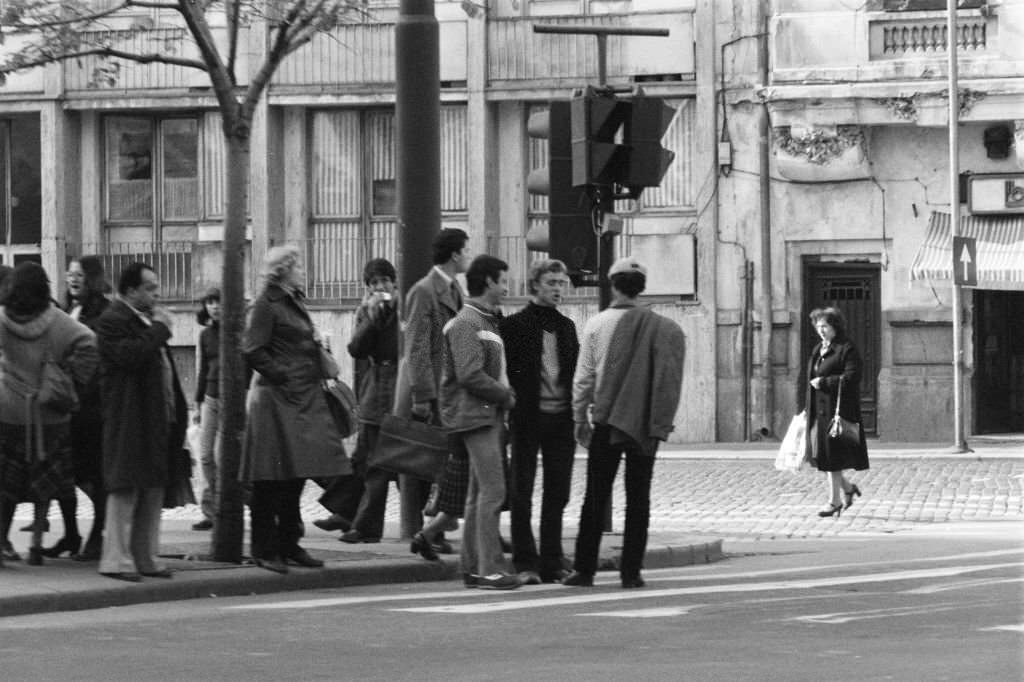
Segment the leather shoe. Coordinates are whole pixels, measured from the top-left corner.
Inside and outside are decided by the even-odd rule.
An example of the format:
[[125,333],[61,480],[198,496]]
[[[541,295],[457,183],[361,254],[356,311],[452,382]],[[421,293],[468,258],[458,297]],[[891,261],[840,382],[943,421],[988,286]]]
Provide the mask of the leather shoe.
[[205,531],[212,530],[214,526],[213,520],[208,519],[204,519],[192,525],[191,528],[194,531]]
[[570,575],[570,571],[563,569],[557,569],[552,571],[541,571],[539,574],[540,578],[543,583],[561,583]]
[[286,574],[290,571],[282,561],[276,557],[270,557],[266,558],[254,557],[253,560],[254,564],[259,567],[280,574]]
[[421,532],[416,532],[413,537],[410,546],[410,552],[416,554],[429,561],[436,561],[440,558],[432,545]]
[[14,550],[12,543],[9,541],[4,541],[0,547],[0,556],[3,560],[10,561],[21,561],[22,557],[18,552]]
[[142,578],[138,573],[126,572],[101,572],[100,575],[117,580],[136,583],[141,582]]
[[289,555],[283,557],[286,563],[290,562],[303,567],[310,568],[320,568],[324,566],[324,562],[309,555],[305,549],[300,548]]
[[382,540],[380,537],[374,538],[363,536],[358,530],[352,529],[343,533],[339,538],[340,541],[351,544],[368,543],[378,543]]
[[338,530],[345,531],[349,531],[352,526],[351,522],[347,519],[339,514],[331,514],[329,517],[313,521],[314,525],[324,531],[333,531]]
[[429,544],[431,548],[436,554],[454,554],[454,549],[451,543],[447,540],[443,538]]
[[592,587],[594,583],[594,578],[593,574],[578,571],[574,571],[562,580],[562,584],[569,586]]
[[87,542],[81,552],[72,556],[72,560],[78,562],[90,562],[99,561],[101,557],[101,546],[91,544]]
[[643,588],[646,584],[642,577],[638,575],[634,576],[621,578],[621,586],[626,589],[637,588]]
[[164,568],[156,571],[148,572],[141,572],[141,575],[147,577],[169,579],[173,577],[172,570]]

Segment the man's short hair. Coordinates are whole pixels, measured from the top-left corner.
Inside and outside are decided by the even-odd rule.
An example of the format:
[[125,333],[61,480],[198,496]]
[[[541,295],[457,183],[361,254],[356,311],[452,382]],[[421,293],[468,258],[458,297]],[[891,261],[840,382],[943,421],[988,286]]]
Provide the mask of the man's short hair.
[[141,286],[143,280],[142,275],[144,271],[149,270],[155,272],[151,266],[143,262],[136,261],[131,263],[122,271],[118,281],[118,293],[122,295],[126,295],[130,289],[135,289]]
[[449,261],[452,255],[464,248],[468,239],[468,235],[464,230],[457,228],[442,228],[432,240],[433,263],[436,265],[441,265]]
[[612,287],[626,296],[632,298],[634,298],[644,291],[646,284],[646,276],[638,272],[620,272],[610,276],[609,280]]
[[508,272],[508,265],[504,260],[484,254],[476,257],[471,263],[466,273],[467,288],[470,296],[480,296],[486,291],[488,277],[495,283],[499,280],[501,272]]
[[529,272],[528,287],[530,295],[537,293],[537,286],[544,275],[549,273],[568,274],[568,270],[565,264],[561,260],[553,259],[542,259],[534,262],[530,265]]
[[363,278],[364,284],[369,285],[371,280],[376,277],[385,278],[390,278],[392,282],[396,282],[397,276],[395,267],[391,262],[384,258],[374,258],[367,262],[363,271]]

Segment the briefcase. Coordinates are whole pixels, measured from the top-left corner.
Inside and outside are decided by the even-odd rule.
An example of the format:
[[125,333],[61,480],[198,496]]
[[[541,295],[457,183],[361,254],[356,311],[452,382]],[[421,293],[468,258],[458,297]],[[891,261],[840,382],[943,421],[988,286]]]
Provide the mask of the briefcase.
[[449,451],[447,431],[438,426],[394,415],[387,415],[381,423],[378,441],[368,460],[368,466],[375,467],[400,474],[404,474],[426,481],[436,481],[443,472]]

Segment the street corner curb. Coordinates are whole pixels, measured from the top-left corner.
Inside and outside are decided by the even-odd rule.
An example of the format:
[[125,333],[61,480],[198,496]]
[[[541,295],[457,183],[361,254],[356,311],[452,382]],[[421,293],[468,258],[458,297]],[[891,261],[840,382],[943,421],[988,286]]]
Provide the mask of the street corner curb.
[[286,575],[276,574],[254,566],[242,566],[210,570],[198,569],[176,572],[173,580],[145,580],[141,583],[116,585],[37,594],[7,596],[0,599],[0,618],[54,612],[75,611],[173,601],[241,596],[328,588],[454,580],[458,574],[458,559],[453,557],[434,561],[386,559],[363,561],[354,566],[349,562],[333,564],[329,562],[323,569],[293,569]]
[[[714,538],[696,538],[691,541],[684,541],[649,545],[644,557],[644,567],[651,569],[682,567],[716,562],[723,558],[723,540]],[[612,555],[601,556],[598,565],[598,570],[617,571],[619,568],[620,556],[618,552]]]

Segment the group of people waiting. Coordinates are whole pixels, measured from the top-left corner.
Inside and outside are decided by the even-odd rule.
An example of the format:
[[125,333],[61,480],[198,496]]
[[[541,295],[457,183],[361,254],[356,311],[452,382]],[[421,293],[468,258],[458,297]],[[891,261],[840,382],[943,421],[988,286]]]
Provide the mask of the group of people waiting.
[[[324,565],[298,544],[304,532],[299,503],[307,478],[325,488],[320,502],[332,514],[313,523],[350,543],[380,542],[390,481],[400,486],[402,532],[412,551],[431,561],[452,548],[443,535],[464,519],[460,555],[465,586],[486,589],[513,589],[525,584],[593,585],[601,539],[618,465],[625,459],[626,512],[620,575],[623,588],[642,587],[654,456],[673,428],[682,383],[684,336],[677,324],[637,302],[646,285],[647,269],[633,257],[621,258],[610,267],[611,305],[588,320],[582,331],[558,309],[571,283],[565,263],[550,258],[532,263],[529,276],[530,300],[523,309],[504,317],[508,264],[490,255],[470,257],[467,233],[445,227],[432,240],[433,267],[408,290],[405,305],[399,305],[395,267],[382,257],[369,261],[363,271],[366,288],[346,350],[356,360],[360,427],[351,459],[323,393],[328,338],[318,330],[305,304],[302,253],[294,246],[273,247],[264,258],[261,286],[250,307],[241,352],[251,373],[240,475],[248,490],[253,563],[274,572]],[[189,413],[167,342],[171,337],[171,318],[159,304],[159,278],[151,266],[135,262],[123,270],[112,298],[98,257],[84,256],[69,264],[64,306],[53,302],[46,273],[38,264],[24,263],[6,274],[0,309],[0,560],[19,560],[7,539],[17,503],[34,503],[28,564],[66,553],[78,561],[99,561],[100,574],[127,582],[172,575],[158,557],[161,508],[186,504],[191,496],[174,493],[190,478],[190,457],[183,448]],[[841,375],[858,356],[842,337],[842,316],[830,309],[814,319],[824,342],[812,364],[809,454],[830,475],[831,514],[861,491],[842,476],[842,468],[866,468],[866,451],[854,461],[832,448],[818,424],[833,403],[818,398],[841,388],[828,364],[835,355]],[[219,422],[220,293],[213,288],[201,299],[197,392],[200,453],[206,486],[201,498],[202,519],[192,529],[207,530],[215,525]],[[390,414],[430,422],[447,430],[450,454],[439,481],[425,481],[372,466],[383,419]],[[572,565],[564,557],[562,531],[577,443],[588,449],[586,489]],[[79,404],[73,409],[42,400],[49,362],[74,381]],[[59,501],[65,533],[52,547],[42,547],[49,501]],[[76,523],[76,484],[95,507],[93,526],[84,544]],[[543,472],[538,542],[533,533],[532,512],[539,453]],[[505,508],[511,513],[511,544],[499,534],[499,516]]]

